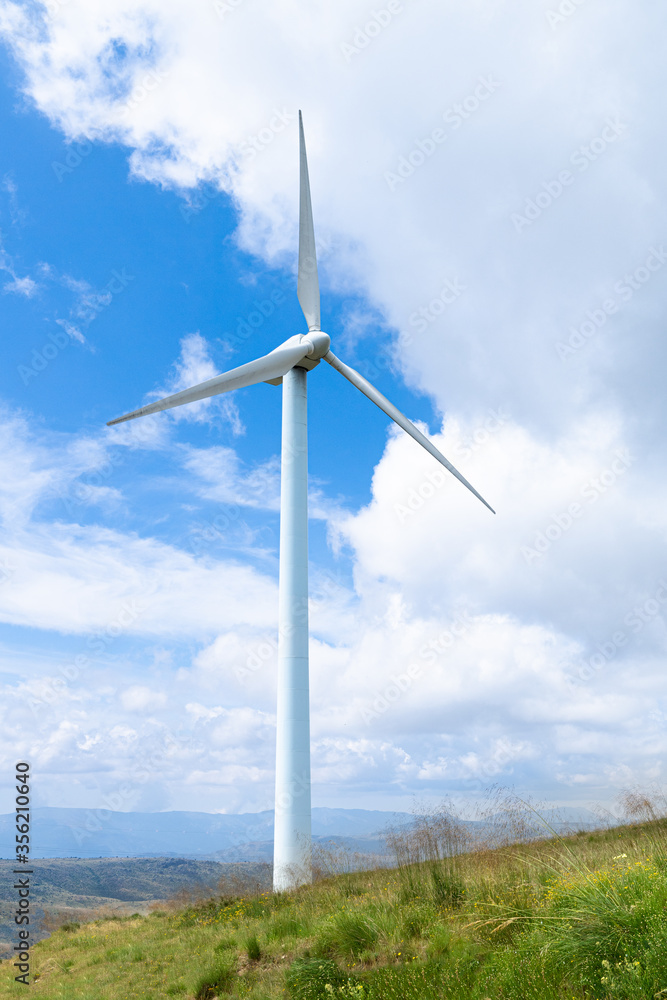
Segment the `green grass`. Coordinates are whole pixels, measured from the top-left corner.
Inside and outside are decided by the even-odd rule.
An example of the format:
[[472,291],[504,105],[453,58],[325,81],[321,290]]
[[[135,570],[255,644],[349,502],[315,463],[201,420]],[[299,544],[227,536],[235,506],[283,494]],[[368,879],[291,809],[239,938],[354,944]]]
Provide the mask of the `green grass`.
[[195,986],[195,1000],[209,1000],[222,994],[227,994],[231,993],[237,977],[234,961],[223,962],[219,961],[199,978]]
[[[492,850],[483,850],[388,869],[335,875],[291,894],[216,898],[183,909],[64,927],[34,947],[32,970],[37,976],[31,993],[52,1000],[208,1000],[231,997],[259,1000],[602,1000],[653,1000],[667,992],[667,821],[656,820],[645,824]],[[0,968],[0,998],[23,995],[10,961]]]
[[259,961],[261,957],[261,948],[256,934],[254,934],[246,941],[246,951],[249,961]]

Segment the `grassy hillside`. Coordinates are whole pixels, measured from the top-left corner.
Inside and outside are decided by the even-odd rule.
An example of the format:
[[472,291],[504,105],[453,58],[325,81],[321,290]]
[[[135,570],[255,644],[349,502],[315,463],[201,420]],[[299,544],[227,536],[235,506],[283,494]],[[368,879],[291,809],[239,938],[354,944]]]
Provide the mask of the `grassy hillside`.
[[[39,860],[34,863],[35,874],[34,887],[42,904],[46,906],[87,897],[126,901],[169,898],[179,889],[190,889],[199,885],[213,892],[223,876],[246,874],[254,880],[261,879],[266,883],[261,888],[269,888],[270,867],[261,863],[221,865],[215,862],[175,858],[112,858],[82,859],[68,858]],[[0,860],[0,898],[11,898],[11,886],[14,880],[13,871],[16,866],[12,861]]]
[[[215,892],[222,882],[238,891],[240,886],[256,888],[259,892],[271,886],[271,867],[262,863],[227,864],[179,858],[109,858],[87,859],[66,858],[60,859],[37,860],[33,865],[35,872],[32,881],[32,932],[35,940],[41,939],[60,923],[72,920],[87,921],[100,914],[146,912],[151,901],[164,901],[180,894],[184,898],[200,898]],[[9,954],[15,929],[14,921],[15,897],[13,890],[15,862],[0,859],[0,959]]]
[[[61,929],[35,947],[32,970],[37,975],[32,994],[55,1000],[160,1000],[171,997],[208,1000],[214,996],[303,1000],[413,1000],[646,1000],[667,995],[667,821],[657,821],[554,840],[457,854],[439,859],[430,844],[431,860],[411,863],[410,852],[424,852],[424,841],[405,845],[399,868],[335,875],[290,895],[217,898],[185,908],[153,911],[149,916],[107,920]],[[0,970],[0,997],[22,995],[7,961]]]

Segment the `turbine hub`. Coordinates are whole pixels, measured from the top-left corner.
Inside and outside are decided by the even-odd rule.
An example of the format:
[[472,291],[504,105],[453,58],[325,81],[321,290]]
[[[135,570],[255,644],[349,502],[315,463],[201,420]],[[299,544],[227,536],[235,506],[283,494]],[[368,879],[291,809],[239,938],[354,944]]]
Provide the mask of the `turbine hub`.
[[313,360],[318,360],[324,357],[330,349],[330,337],[325,333],[321,331],[312,331],[302,339],[312,345],[308,351],[307,357]]

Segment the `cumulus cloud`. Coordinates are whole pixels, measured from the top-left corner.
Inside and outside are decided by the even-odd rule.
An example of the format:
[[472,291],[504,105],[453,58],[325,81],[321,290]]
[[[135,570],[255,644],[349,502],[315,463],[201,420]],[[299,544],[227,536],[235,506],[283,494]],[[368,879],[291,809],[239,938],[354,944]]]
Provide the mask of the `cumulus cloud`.
[[165,693],[152,690],[148,687],[143,685],[133,685],[122,692],[120,698],[123,708],[128,711],[135,712],[153,711],[165,706],[167,699]]
[[28,276],[21,278],[14,276],[11,280],[3,285],[3,292],[11,292],[22,295],[28,298],[32,297],[35,293],[37,289],[37,285],[35,281]]
[[[0,620],[38,628],[85,634],[93,629],[112,630],[124,628],[165,636],[214,634],[221,626],[245,622],[268,625],[276,619],[277,584],[248,567],[229,563],[206,564],[183,550],[155,541],[132,538],[107,529],[74,527],[55,533],[35,526],[28,537],[20,537],[0,549],[0,555],[13,569],[11,584],[0,591]],[[226,595],[222,608],[219,595]]]
[[246,506],[278,511],[280,506],[280,464],[277,456],[249,470],[244,470],[239,456],[232,448],[221,446],[202,448],[186,446],[184,456],[184,466],[198,481],[200,494],[209,499],[217,501],[230,508]]
[[[373,40],[362,41],[369,10],[357,0],[311,11],[292,31],[292,6],[284,0],[268,4],[261,22],[244,6],[221,18],[210,3],[193,14],[181,2],[74,2],[49,13],[37,3],[30,11],[4,3],[3,31],[27,73],[26,88],[38,105],[69,137],[122,141],[131,151],[132,172],[155,182],[185,188],[206,180],[233,194],[241,210],[241,236],[246,246],[275,259],[293,253],[295,229],[293,186],[296,109],[305,91],[314,198],[320,236],[333,235],[338,245],[325,271],[325,280],[349,287],[351,273],[389,321],[406,332],[398,353],[409,378],[441,403],[462,408],[512,399],[517,416],[550,426],[565,406],[576,409],[599,393],[599,361],[612,364],[640,308],[646,320],[634,348],[662,351],[656,316],[646,305],[658,295],[659,276],[626,302],[617,293],[619,313],[596,340],[595,358],[585,349],[574,366],[561,363],[554,346],[613,293],[615,283],[641,265],[660,236],[664,209],[658,198],[660,133],[652,126],[658,92],[650,70],[650,25],[647,11],[617,0],[614,18],[590,7],[556,28],[549,22],[547,5],[499,3],[491,12],[459,0],[408,7]],[[457,281],[464,291],[437,314],[432,307],[448,281]],[[395,75],[395,65],[411,66],[417,59],[419,72]],[[614,58],[621,31],[627,60]],[[615,386],[625,400],[631,387]],[[572,181],[557,181],[566,170]]]
[[[582,639],[605,638],[632,608],[635,601],[648,599],[659,585],[664,561],[665,520],[645,503],[646,483],[637,455],[629,448],[618,416],[602,412],[562,434],[553,442],[535,437],[510,418],[480,417],[479,421],[446,420],[441,433],[432,439],[498,509],[495,519],[451,477],[445,475],[407,436],[393,433],[373,478],[373,498],[368,507],[338,522],[338,529],[355,551],[357,585],[362,591],[379,579],[393,580],[413,607],[448,609],[461,593],[479,609],[509,612],[523,620],[549,620]],[[589,604],[588,595],[605,592],[604,605]],[[656,485],[663,477],[658,469],[652,474]]]
[[[156,394],[158,398],[164,395],[170,395],[208,380],[220,373],[210,357],[209,346],[205,339],[197,332],[185,336],[181,341],[181,355],[175,366],[174,374],[166,389]],[[168,411],[172,419],[199,422],[210,422],[214,414],[228,421],[235,435],[244,434],[244,428],[239,415],[237,406],[232,396],[223,395],[202,400]]]
[[[6,412],[1,426],[0,465],[6,473],[0,486],[0,512],[5,530],[0,547],[4,586],[0,587],[0,620],[7,623],[74,634],[130,630],[155,634],[215,635],[223,623],[268,627],[276,618],[276,580],[235,562],[212,562],[186,549],[189,536],[174,545],[117,531],[95,524],[82,525],[84,513],[92,505],[119,503],[123,495],[104,481],[116,467],[104,441],[83,435],[70,438],[54,435],[38,443],[25,417]],[[221,611],[219,594],[227,595]]]
[[[348,324],[347,350],[375,343],[373,379],[390,365],[430,398],[443,421],[434,441],[499,511],[495,519],[404,436],[391,431],[365,508],[347,514],[322,498],[332,537],[353,560],[355,594],[346,589],[314,610],[313,681],[315,774],[333,796],[381,784],[390,795],[509,776],[562,796],[595,795],[654,772],[656,755],[664,754],[664,488],[665,352],[663,310],[665,208],[661,98],[665,71],[650,9],[619,0],[554,19],[551,3],[454,0],[407,5],[380,32],[366,32],[370,9],[358,0],[297,10],[288,0],[265,3],[261,20],[243,3],[222,15],[213,3],[193,10],[179,0],[96,0],[24,7],[7,0],[0,5],[0,29],[25,72],[25,92],[68,138],[123,143],[133,175],[189,194],[203,181],[230,193],[239,211],[238,243],[274,264],[292,266],[296,242],[295,163],[297,106],[305,109],[317,235],[330,252],[322,255],[322,287],[365,297]],[[18,565],[15,587],[0,589],[4,620],[77,630],[105,625],[104,615],[148,579],[151,603],[138,628],[166,635],[201,629],[208,639],[179,677],[206,692],[191,703],[208,705],[215,671],[221,668],[241,712],[271,686],[272,649],[249,674],[238,676],[271,630],[276,585],[245,567],[202,563],[163,543],[87,526],[54,537],[38,531],[4,553]],[[274,510],[278,497],[275,466],[243,470],[231,449],[182,452],[201,498]],[[254,759],[211,758],[189,781],[215,784],[238,781],[269,789],[270,751]],[[216,374],[201,336],[189,334],[167,392]],[[19,520],[58,473],[36,461],[21,482],[6,488],[9,508]],[[270,728],[268,695],[261,716],[224,717],[246,743]],[[221,717],[200,717],[203,723],[225,742]],[[207,420],[212,408],[203,406],[176,419]],[[64,752],[75,737],[65,726],[54,738]],[[132,432],[120,429],[113,440],[138,446]],[[385,339],[375,337],[367,317],[376,317]],[[242,430],[232,409],[224,411],[234,431]],[[213,593],[229,594],[222,614]],[[164,445],[157,432],[140,446]]]

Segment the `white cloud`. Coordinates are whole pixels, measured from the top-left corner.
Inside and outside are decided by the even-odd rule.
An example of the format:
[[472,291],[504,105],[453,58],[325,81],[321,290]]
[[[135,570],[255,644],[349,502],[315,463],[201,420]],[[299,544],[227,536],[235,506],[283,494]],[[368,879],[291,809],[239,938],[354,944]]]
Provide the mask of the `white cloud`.
[[181,341],[181,356],[176,365],[176,376],[169,391],[177,391],[188,388],[195,384],[208,380],[218,374],[210,357],[207,342],[198,332],[185,336]]
[[[650,25],[643,10],[616,0],[617,20],[589,7],[555,32],[534,3],[498,3],[488,15],[474,4],[426,2],[410,9],[349,61],[341,50],[371,15],[361,0],[315,9],[292,31],[293,8],[287,0],[272,0],[260,24],[248,6],[219,19],[211,3],[193,13],[181,0],[110,3],[72,0],[51,17],[4,3],[4,32],[27,72],[27,88],[39,106],[69,136],[120,140],[132,151],[132,171],[158,183],[187,186],[209,180],[233,194],[242,212],[241,234],[245,244],[274,258],[293,254],[296,204],[293,195],[297,105],[309,94],[305,110],[319,236],[335,234],[336,246],[323,280],[347,284],[355,263],[358,284],[391,323],[405,330],[399,358],[415,382],[441,402],[463,408],[512,399],[519,420],[528,413],[547,426],[597,389],[597,366],[583,361],[580,386],[554,352],[570,323],[580,323],[624,272],[640,263],[662,231],[665,210],[659,198],[659,136],[650,128],[658,100],[649,71]],[[467,291],[421,332],[410,317],[433,301],[444,281],[458,276]],[[600,349],[609,360],[641,301],[638,294],[620,312],[614,332],[601,334]],[[541,193],[537,219],[519,234],[511,219]],[[641,350],[661,349],[656,321],[650,319],[641,335]],[[599,153],[596,143],[611,117],[621,123],[619,136]],[[629,58],[621,63],[613,57],[618,27],[630,20],[633,28],[622,37]],[[566,168],[575,178],[557,198],[544,190]],[[407,162],[401,182],[392,192],[386,178],[416,149],[415,166]],[[428,137],[438,127],[447,137],[440,145]],[[392,70],[399,64],[416,69],[399,78]],[[659,278],[642,293],[655,300]],[[614,220],[614,239],[608,239],[610,215]],[[590,38],[598,42],[590,59]]]
[[171,446],[170,427],[169,422],[159,414],[154,414],[106,428],[106,439],[110,444],[126,447],[131,450],[158,450]]
[[80,329],[67,320],[60,319],[56,319],[56,323],[63,328],[68,336],[82,344],[86,343],[86,339]]
[[[488,494],[482,475],[508,461],[513,469],[512,496],[500,496],[499,510],[519,511],[498,534],[492,516],[457,483],[433,475],[433,465],[405,435],[391,434],[375,474],[370,506],[337,521],[337,529],[354,558],[357,595],[328,575],[314,576],[311,607],[314,774],[334,798],[355,797],[371,781],[382,785],[385,803],[401,801],[416,787],[477,790],[481,779],[531,782],[544,794],[622,785],[610,762],[625,762],[636,776],[648,773],[661,749],[661,718],[650,714],[665,697],[662,666],[666,637],[662,610],[666,594],[631,589],[638,579],[659,579],[662,556],[655,539],[665,531],[655,509],[648,529],[631,502],[643,486],[632,482],[632,464],[589,505],[580,490],[601,472],[598,456],[624,447],[617,420],[592,420],[559,447],[539,442],[506,417],[477,433],[483,423],[447,420],[435,442]],[[22,476],[5,475],[5,489],[20,481],[22,493],[9,496],[24,514],[0,555],[12,571],[0,592],[0,615],[5,622],[79,635],[84,657],[117,655],[116,639],[125,635],[194,638],[200,647],[192,662],[175,671],[171,662],[151,659],[162,678],[120,683],[119,712],[150,713],[158,725],[172,727],[187,689],[187,711],[195,726],[207,726],[211,760],[197,778],[187,753],[164,780],[159,802],[213,784],[244,808],[270,805],[276,665],[276,583],[245,566],[191,556],[174,546],[99,527],[31,520],[30,513],[57,480],[108,460],[105,442],[85,437],[61,441],[61,451],[40,451],[22,420],[11,417],[5,439],[7,470],[22,468]],[[104,677],[87,690],[93,675],[86,664],[86,696],[79,676],[61,688],[37,669],[29,697],[42,715],[57,694],[52,722],[43,721],[43,753],[63,773],[81,752],[92,772],[106,768],[110,745],[120,755],[111,772],[122,776],[138,746],[153,738],[149,729],[129,741],[119,731],[124,716],[108,710],[109,739],[97,740],[95,716],[115,698]],[[618,595],[591,620],[578,614],[588,591],[599,592],[609,571],[608,540],[621,532],[631,541],[640,561],[617,566]],[[545,527],[577,496],[585,512],[537,559],[524,560],[520,549]],[[594,784],[568,783],[566,762]],[[249,799],[232,783],[242,775],[255,789]]]
[[277,511],[280,506],[280,460],[275,457],[247,471],[242,468],[241,460],[232,448],[217,446],[201,449],[186,445],[184,467],[200,480],[199,494],[208,499],[217,501],[231,508],[247,506]]
[[[0,563],[7,568],[5,585],[0,587],[0,621],[40,629],[54,629],[64,633],[87,634],[99,628],[105,634],[118,630],[167,635],[215,635],[221,627],[243,624],[265,627],[276,621],[276,581],[234,561],[216,563],[206,558],[198,559],[179,547],[98,526],[77,523],[89,505],[121,501],[119,490],[104,484],[104,475],[115,468],[103,441],[82,436],[68,440],[62,436],[46,436],[38,445],[25,417],[5,413],[0,438],[0,512],[6,532],[0,544]],[[39,509],[56,501],[56,522],[36,516]]]
[[14,276],[12,281],[8,282],[3,285],[3,291],[16,293],[24,296],[28,298],[32,297],[35,293],[38,287],[36,282],[28,276],[21,278]]
[[11,280],[5,283],[2,287],[3,292],[19,294],[27,298],[32,298],[36,293],[38,289],[37,283],[29,276],[19,277],[16,272],[12,258],[6,252],[3,246],[0,234],[0,270],[10,276]]
[[[199,496],[224,504],[223,516],[236,518],[240,510],[245,507],[276,511],[280,510],[280,460],[277,455],[248,469],[244,468],[236,450],[222,446],[215,446],[201,449],[185,445],[184,450],[184,467],[198,479],[197,491]],[[328,520],[340,516],[340,504],[326,495],[320,485],[311,477],[309,484],[308,511],[311,519]]]
[[[154,394],[158,398],[178,392],[208,380],[220,373],[214,364],[210,356],[209,346],[205,339],[197,332],[185,336],[181,341],[181,355],[175,366],[174,375],[166,388]],[[211,422],[214,414],[218,419],[221,415],[229,423],[235,435],[243,434],[245,430],[239,416],[237,405],[232,397],[225,394],[174,408],[167,413],[175,420],[185,420],[191,422]]]
[[143,685],[133,685],[121,693],[120,698],[123,708],[129,711],[135,712],[154,711],[165,706],[168,698],[164,692],[155,691],[148,687]]
[[11,222],[15,226],[21,226],[25,225],[29,217],[29,211],[19,204],[18,193],[18,186],[13,177],[9,175],[5,175],[0,186],[2,190],[8,194],[8,205]]
[[[665,564],[664,391],[663,269],[639,274],[665,230],[660,42],[648,9],[620,0],[599,8],[586,4],[555,29],[535,2],[423,1],[350,56],[349,47],[371,14],[361,0],[297,10],[289,0],[270,0],[259,20],[250,4],[219,18],[212,3],[193,10],[181,0],[70,0],[51,14],[6,1],[0,5],[0,27],[26,72],[26,92],[67,138],[123,142],[135,175],[162,185],[187,188],[205,180],[230,193],[240,212],[240,244],[276,264],[291,265],[296,244],[296,108],[304,99],[316,225],[330,252],[322,255],[322,287],[363,293],[366,301],[348,321],[348,352],[371,335],[368,313],[399,334],[376,358],[377,370],[397,364],[413,387],[428,393],[445,419],[435,442],[499,511],[495,519],[456,482],[435,477],[434,463],[403,435],[392,434],[374,475],[371,504],[347,516],[322,497],[321,512],[354,561],[356,596],[346,590],[314,609],[313,690],[316,774],[337,790],[372,780],[400,796],[412,785],[519,773],[542,788],[607,789],[649,772],[662,745],[655,704],[664,705],[665,615],[657,596]],[[165,636],[205,633],[204,645],[178,676],[204,691],[193,704],[207,704],[216,675],[234,679],[233,698],[269,707],[274,661],[271,651],[244,680],[235,675],[274,627],[275,584],[248,568],[193,559],[173,546],[98,528],[74,526],[57,535],[41,527],[15,538],[4,554],[15,575],[0,592],[3,620],[85,633],[147,587],[150,598],[136,628]],[[230,449],[182,452],[200,499],[273,510],[278,499],[276,463],[245,470]],[[5,462],[25,475],[1,477],[5,514],[21,527],[47,488],[62,481],[43,456],[6,445]],[[264,782],[272,764],[269,752],[255,762],[212,759],[200,767],[202,783]],[[217,373],[203,339],[189,334],[168,392]],[[144,433],[115,428],[107,440],[136,447],[163,447],[165,420]],[[389,689],[415,658],[423,670],[391,708]],[[233,717],[246,748],[255,724],[266,733],[267,718]],[[363,709],[380,698],[390,706],[364,725]],[[418,652],[431,641],[444,646],[432,664]],[[176,418],[206,420],[211,410],[203,405]],[[563,358],[557,346],[575,336],[582,345]],[[224,411],[234,430],[242,430],[232,409]]]
[[[338,522],[337,528],[354,550],[357,587],[361,593],[374,588],[378,579],[391,580],[411,607],[445,610],[456,606],[458,597],[482,610],[508,612],[521,620],[555,621],[563,631],[588,641],[606,639],[631,611],[635,601],[651,597],[661,578],[665,552],[665,519],[652,508],[650,528],[645,513],[646,476],[623,437],[618,417],[594,413],[553,442],[535,437],[508,418],[475,440],[483,421],[448,419],[433,440],[499,511],[494,518],[460,484],[446,474],[404,434],[391,434],[384,456],[374,472],[372,501],[366,508]],[[618,557],[613,548],[613,538],[623,538],[622,556]],[[604,604],[591,603],[589,595],[605,593]],[[662,472],[652,473],[656,484],[662,479]]]
[[[118,629],[167,636],[212,634],[222,627],[243,623],[266,626],[276,619],[276,583],[248,567],[227,563],[205,563],[178,549],[154,540],[143,540],[100,528],[68,527],[56,534],[35,525],[29,534],[1,547],[0,556],[15,568],[10,586],[0,590],[0,620],[26,626],[83,634],[99,628],[105,633]],[[220,594],[227,595],[221,605]]]
[[209,721],[214,718],[216,718],[223,713],[224,709],[220,706],[213,709],[209,709],[198,703],[187,703],[185,707],[186,711],[191,715],[195,724],[201,720]]

